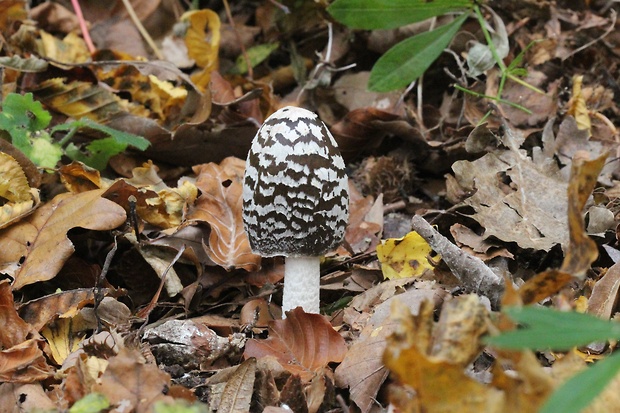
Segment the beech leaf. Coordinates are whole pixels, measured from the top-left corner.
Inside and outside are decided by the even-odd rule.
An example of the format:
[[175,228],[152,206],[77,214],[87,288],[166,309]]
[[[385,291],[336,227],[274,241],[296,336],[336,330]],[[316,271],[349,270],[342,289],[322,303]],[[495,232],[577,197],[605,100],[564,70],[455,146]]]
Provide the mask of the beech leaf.
[[251,272],[258,269],[261,257],[252,253],[243,225],[242,216],[242,182],[246,162],[234,157],[228,157],[219,164],[211,163],[194,167],[194,171],[197,175],[196,186],[201,190],[202,194],[197,200],[195,209],[188,215],[188,220],[198,220],[207,222],[211,227],[211,232],[205,249],[210,259],[217,264],[227,269],[234,268],[241,268]]
[[347,348],[343,338],[335,331],[330,323],[322,315],[306,313],[299,307],[287,313],[287,318],[283,320],[276,320],[270,323],[269,330],[269,338],[265,340],[252,339],[247,342],[244,357],[253,357],[260,358],[268,356],[272,356],[276,358],[282,367],[293,374],[298,374],[304,382],[308,382],[319,372],[331,362],[341,362],[344,358]]

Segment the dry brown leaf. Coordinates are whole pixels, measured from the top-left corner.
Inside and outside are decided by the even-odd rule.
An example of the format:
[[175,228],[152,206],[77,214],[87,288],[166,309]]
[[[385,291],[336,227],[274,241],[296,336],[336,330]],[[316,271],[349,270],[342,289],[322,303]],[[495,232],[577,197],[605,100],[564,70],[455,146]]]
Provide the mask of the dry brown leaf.
[[608,269],[603,277],[598,280],[594,286],[590,297],[588,300],[588,305],[587,312],[602,318],[607,319],[611,318],[617,305],[618,296],[618,292],[620,289],[620,263],[616,263]]
[[308,382],[331,362],[341,362],[347,350],[344,340],[333,328],[326,318],[318,314],[307,314],[299,307],[287,313],[287,319],[273,321],[269,327],[269,338],[265,340],[252,339],[247,342],[244,357],[254,357],[259,358],[269,356],[275,357],[282,366],[291,373],[299,375],[304,382]]
[[[350,215],[344,238],[354,254],[362,253],[368,251],[373,251],[380,242],[380,235],[383,228],[383,199],[380,195],[375,201],[371,195],[364,197],[357,190],[351,180],[349,184],[350,198]],[[345,247],[341,246],[340,251]],[[381,211],[377,214],[373,212]]]
[[91,390],[105,395],[113,406],[124,411],[134,411],[138,413],[144,413],[152,411],[153,404],[159,401],[172,401],[171,397],[163,395],[170,385],[170,376],[162,371],[155,364],[146,364],[143,358],[139,352],[122,348],[117,356],[110,358],[108,366],[98,382]]
[[[564,179],[546,164],[537,164],[531,158],[516,150],[507,150],[487,154],[472,162],[464,160],[455,162],[452,167],[459,184],[468,191],[474,191],[473,195],[463,201],[477,212],[471,216],[485,228],[484,238],[494,237],[507,242],[516,242],[520,247],[548,250],[557,244],[566,244],[569,238],[565,228],[567,202],[566,191],[567,185]],[[505,176],[508,184],[497,176]]]
[[0,283],[0,325],[4,326],[0,330],[0,348],[5,349],[24,342],[31,331],[31,326],[21,318],[19,316],[16,310],[13,295],[11,291],[10,284],[5,280]]
[[91,168],[82,163],[77,161],[74,161],[67,165],[64,165],[59,168],[59,172],[61,181],[70,192],[75,193],[98,189],[110,187],[110,183],[107,179],[102,178],[99,171],[93,168]]
[[208,243],[205,247],[207,253],[213,262],[227,269],[240,268],[250,271],[256,271],[260,264],[260,256],[252,253],[243,225],[242,216],[242,182],[246,163],[238,158],[230,157],[223,160],[219,165],[211,163],[194,167],[194,171],[197,175],[196,186],[201,190],[202,194],[196,202],[195,207],[188,216],[188,220],[205,221],[212,227]]
[[396,322],[386,318],[383,323],[377,326],[370,326],[363,330],[358,340],[351,346],[342,362],[335,370],[335,376],[336,384],[340,387],[348,387],[350,391],[350,398],[360,409],[364,413],[368,412],[376,403],[375,398],[381,386],[387,377],[389,372],[383,363],[383,356],[386,346],[386,338],[396,330]]
[[373,108],[368,107],[353,110],[337,123],[331,126],[330,129],[337,141],[340,150],[345,160],[354,158],[362,152],[379,147],[379,146],[388,132],[383,128],[374,124],[375,121],[393,121],[399,118],[397,115]]
[[582,213],[586,202],[595,187],[599,174],[608,155],[604,154],[596,159],[589,161],[582,159],[576,159],[572,162],[571,177],[568,187],[568,214],[569,242],[561,268],[544,271],[529,279],[519,288],[519,293],[525,304],[537,302],[544,298],[556,293],[575,277],[582,278],[598,256],[598,248],[596,244],[588,235],[586,231]]
[[583,217],[583,210],[588,199],[595,187],[599,175],[607,159],[607,152],[592,161],[576,156],[573,160],[571,168],[571,176],[568,188],[568,221],[570,241],[560,270],[580,278],[584,277],[586,272],[598,256],[598,249],[596,243],[587,234]]
[[224,388],[217,411],[224,413],[244,413],[249,411],[253,393],[256,373],[256,358],[249,358],[239,365],[232,376],[228,380]]
[[[43,411],[52,411],[56,410],[58,406],[54,403],[46,393],[41,384],[2,383],[0,386],[0,406],[10,410],[4,410],[8,412],[19,412],[34,411],[38,410]],[[15,407],[12,409],[8,406]]]
[[66,260],[75,251],[66,233],[71,229],[77,227],[94,230],[109,230],[117,227],[125,221],[126,217],[124,209],[118,205],[101,197],[103,190],[95,190],[77,194],[60,194],[20,222],[8,228],[0,230],[0,237],[6,241],[0,253],[0,268],[14,278],[13,289],[17,290],[26,285],[51,279],[57,274]]
[[9,283],[5,281],[0,283],[0,323],[1,327],[0,332],[0,376],[0,381],[25,382],[32,382],[45,379],[52,373],[41,350],[42,340],[29,324],[19,317],[16,311],[12,292]]
[[94,292],[92,288],[82,288],[78,289],[74,289],[53,294],[30,301],[20,308],[20,316],[38,332],[49,322],[57,318],[68,318],[72,317],[82,308],[87,305],[92,303],[94,299]]
[[306,397],[304,391],[304,387],[301,378],[297,375],[293,375],[289,377],[284,385],[280,394],[280,403],[289,407],[290,410],[297,413],[308,413],[308,409]]

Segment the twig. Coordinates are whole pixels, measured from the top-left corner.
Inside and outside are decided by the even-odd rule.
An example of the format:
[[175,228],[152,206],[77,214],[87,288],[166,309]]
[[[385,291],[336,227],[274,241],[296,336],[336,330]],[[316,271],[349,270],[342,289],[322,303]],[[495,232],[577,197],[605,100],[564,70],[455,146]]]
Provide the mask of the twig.
[[163,60],[164,58],[161,52],[149,34],[140,21],[131,4],[129,0],[122,0],[123,4],[125,7],[132,21],[136,26],[142,36],[147,43],[153,51],[156,56],[159,60]]
[[102,270],[97,280],[97,284],[95,288],[94,297],[94,306],[93,310],[97,323],[97,328],[96,333],[100,333],[103,329],[103,325],[102,321],[98,312],[98,308],[104,297],[103,296],[102,285],[106,277],[113,258],[118,248],[117,243],[117,239],[114,235],[114,247],[110,250],[106,256]]
[[463,251],[456,246],[432,227],[428,222],[421,217],[416,215],[412,219],[412,227],[431,247],[436,252],[441,255],[442,260],[446,263],[453,273],[463,284],[466,289],[474,291],[489,298],[492,308],[496,309],[500,307],[501,298],[504,290],[504,280],[490,269],[482,260]]
[[72,5],[78,19],[83,38],[91,54],[94,54],[96,50],[89,33],[80,5],[78,0],[71,0]]

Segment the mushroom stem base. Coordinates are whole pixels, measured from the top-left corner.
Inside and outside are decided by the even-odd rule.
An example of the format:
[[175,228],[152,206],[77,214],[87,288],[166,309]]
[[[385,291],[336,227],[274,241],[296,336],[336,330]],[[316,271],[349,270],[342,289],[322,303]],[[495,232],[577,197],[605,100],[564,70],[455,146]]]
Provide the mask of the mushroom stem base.
[[320,268],[320,257],[314,257],[303,256],[299,257],[287,257],[285,260],[285,269],[283,299],[283,318],[287,317],[285,312],[301,306],[306,313],[319,313]]

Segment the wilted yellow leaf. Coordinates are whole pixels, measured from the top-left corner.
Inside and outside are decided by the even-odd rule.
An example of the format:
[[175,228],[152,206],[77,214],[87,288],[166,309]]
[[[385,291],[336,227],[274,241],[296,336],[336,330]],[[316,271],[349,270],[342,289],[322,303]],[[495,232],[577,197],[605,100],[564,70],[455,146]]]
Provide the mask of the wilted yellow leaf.
[[412,231],[403,238],[382,240],[381,244],[377,246],[377,256],[381,264],[383,274],[386,279],[417,277],[423,274],[428,269],[433,269],[433,264],[429,259],[432,253],[432,249],[424,239],[416,232]]

